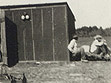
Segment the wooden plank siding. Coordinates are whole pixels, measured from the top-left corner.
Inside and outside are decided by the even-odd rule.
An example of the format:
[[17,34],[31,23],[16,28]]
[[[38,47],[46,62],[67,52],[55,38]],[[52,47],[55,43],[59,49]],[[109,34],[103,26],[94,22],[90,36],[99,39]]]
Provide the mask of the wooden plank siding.
[[42,40],[43,42],[42,35],[42,23],[41,19],[42,21],[41,16],[41,9],[32,9],[33,14],[32,12],[33,18],[33,38],[34,42],[35,54],[35,59],[38,60],[43,60],[43,51]]
[[[66,49],[67,51],[67,43],[66,34],[66,30],[67,26],[65,25],[66,21],[65,16],[65,7],[54,7],[54,40],[55,44],[54,42],[55,52],[55,60],[59,61],[57,60],[61,61],[64,60],[62,61],[67,60],[67,54],[68,56]],[[60,18],[61,17],[63,18]]]
[[[42,7],[36,6],[25,8],[27,9],[21,7],[17,7],[17,9],[12,7],[9,9],[5,8],[4,10],[5,12],[5,16],[6,20],[5,21],[5,25],[1,27],[3,28],[6,27],[6,32],[1,32],[7,34],[3,36],[6,37],[6,41],[7,48],[12,46],[13,43],[15,45],[12,47],[17,48],[13,50],[15,53],[14,55],[17,55],[20,62],[21,61],[28,61],[32,60],[39,61],[69,61],[69,51],[67,50],[67,46],[69,42],[69,36],[71,36],[76,31],[71,31],[71,30],[75,30],[75,24],[71,24],[75,22],[75,20],[70,20],[69,18],[75,19],[71,17],[70,17],[68,13],[70,12],[68,9],[68,5],[63,3],[64,4],[56,5],[56,4],[44,6],[44,4]],[[29,16],[30,18],[30,20],[23,21],[21,18],[21,17],[25,11]],[[12,50],[7,50],[7,58],[8,56],[12,56],[12,54],[10,55],[10,52],[14,53],[12,51]],[[15,36],[15,40],[11,40],[11,35],[14,39]],[[72,32],[70,34],[69,30],[70,31]],[[73,28],[73,29],[71,28],[72,26]],[[12,34],[10,33],[11,31],[12,33]],[[14,36],[14,37],[12,36],[13,34]],[[12,42],[11,43],[11,44],[8,43]]]
[[42,9],[43,11],[43,44],[44,50],[43,48],[44,52],[44,60],[47,61],[52,61],[53,59],[53,40],[52,33],[53,35],[52,30],[52,8],[46,8]]

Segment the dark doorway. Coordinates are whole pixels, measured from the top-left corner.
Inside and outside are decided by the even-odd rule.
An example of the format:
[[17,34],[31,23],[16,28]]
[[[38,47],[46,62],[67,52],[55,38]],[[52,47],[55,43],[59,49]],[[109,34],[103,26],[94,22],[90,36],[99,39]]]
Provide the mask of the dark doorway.
[[7,44],[6,42],[7,50],[7,54],[8,62],[8,66],[11,67],[15,65],[16,65],[16,62],[17,64],[19,60],[18,55],[18,49],[17,36],[17,28],[16,24],[15,24],[10,20],[6,17],[5,16],[6,24],[6,40]]

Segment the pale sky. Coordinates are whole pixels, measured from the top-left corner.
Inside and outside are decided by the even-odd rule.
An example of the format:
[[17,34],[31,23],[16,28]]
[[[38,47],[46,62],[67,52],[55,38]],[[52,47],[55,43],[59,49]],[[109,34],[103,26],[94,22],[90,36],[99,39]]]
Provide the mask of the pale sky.
[[46,3],[61,2],[67,2],[69,5],[72,11],[75,16],[76,20],[76,28],[83,26],[98,26],[98,27],[102,26],[104,28],[111,27],[111,0],[0,0],[0,6],[10,5],[14,5],[29,4],[37,4]]

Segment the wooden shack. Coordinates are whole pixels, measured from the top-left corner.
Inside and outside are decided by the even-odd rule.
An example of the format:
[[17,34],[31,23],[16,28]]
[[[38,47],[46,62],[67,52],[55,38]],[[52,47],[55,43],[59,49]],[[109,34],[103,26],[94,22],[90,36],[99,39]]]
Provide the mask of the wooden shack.
[[70,60],[69,53],[67,46],[71,37],[75,32],[75,18],[68,5],[66,2],[62,2],[64,3],[57,3],[41,4],[23,5],[5,6],[1,6],[1,11],[0,11],[2,19],[1,26],[1,43],[2,47],[1,48],[3,56],[7,56],[8,58],[8,62],[9,64],[18,61],[68,61]]

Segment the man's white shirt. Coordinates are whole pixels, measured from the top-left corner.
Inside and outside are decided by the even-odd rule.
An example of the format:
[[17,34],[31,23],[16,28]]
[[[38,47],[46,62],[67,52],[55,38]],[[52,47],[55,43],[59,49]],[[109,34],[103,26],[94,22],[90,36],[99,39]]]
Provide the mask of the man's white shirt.
[[102,39],[100,43],[98,40],[94,40],[92,44],[91,45],[90,51],[93,52],[97,49],[97,46],[103,46],[101,45],[106,44],[106,40]]
[[73,53],[75,53],[77,50],[77,44],[75,39],[72,39],[69,44],[68,47],[69,50]]

